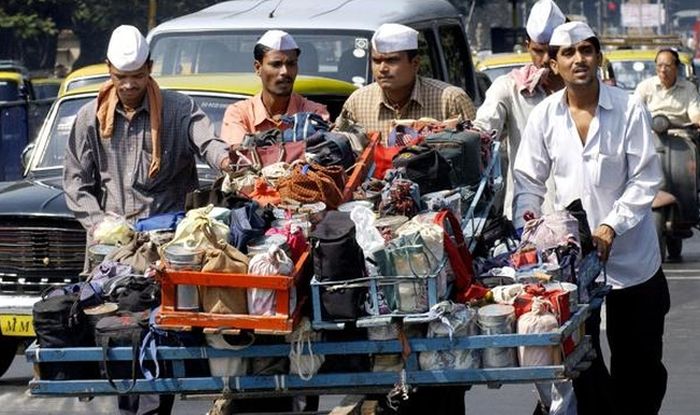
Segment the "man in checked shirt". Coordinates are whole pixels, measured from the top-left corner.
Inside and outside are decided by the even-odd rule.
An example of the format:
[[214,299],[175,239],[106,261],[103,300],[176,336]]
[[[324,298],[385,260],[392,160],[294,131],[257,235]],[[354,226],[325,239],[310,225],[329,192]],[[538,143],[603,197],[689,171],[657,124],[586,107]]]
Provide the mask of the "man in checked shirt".
[[[138,29],[132,26],[119,26],[112,34],[107,53],[110,78],[101,88],[97,99],[87,104],[79,111],[69,137],[65,153],[63,183],[67,205],[88,232],[88,244],[91,239],[90,232],[110,211],[132,220],[160,213],[182,211],[184,207],[186,193],[198,187],[195,155],[201,154],[211,166],[225,169],[229,166],[228,145],[214,136],[214,131],[204,112],[188,97],[182,94],[160,89],[150,76],[152,64],[147,43]],[[175,398],[171,395],[125,395],[117,397],[120,414],[169,414]]]
[[354,122],[368,131],[380,131],[385,143],[392,126],[392,122],[397,119],[416,119],[424,117],[434,118],[440,121],[459,117],[471,120],[475,118],[476,110],[472,101],[462,89],[434,79],[419,76],[420,58],[418,54],[418,32],[410,27],[391,23],[380,26],[372,38],[372,71],[375,82],[357,90],[348,98],[335,124],[341,131]]

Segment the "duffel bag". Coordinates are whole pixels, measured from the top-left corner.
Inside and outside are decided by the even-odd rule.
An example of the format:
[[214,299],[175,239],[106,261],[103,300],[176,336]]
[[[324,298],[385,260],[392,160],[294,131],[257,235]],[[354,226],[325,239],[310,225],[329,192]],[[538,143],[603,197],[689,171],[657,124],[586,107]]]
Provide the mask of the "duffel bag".
[[340,166],[347,170],[351,168],[355,163],[356,158],[349,140],[346,135],[330,132],[315,133],[313,136],[308,138],[306,151],[307,155],[307,159],[311,156],[315,162],[323,166]]
[[452,189],[452,184],[450,178],[451,172],[451,168],[447,161],[434,149],[426,145],[416,145],[403,148],[393,159],[392,164],[394,168],[403,172],[404,177],[418,184],[421,194],[426,194],[442,190]]
[[[79,305],[79,293],[69,293],[44,297],[33,306],[33,323],[38,343],[41,348],[63,348],[92,346],[94,344],[91,338],[86,321],[86,317]],[[93,362],[56,362],[52,363],[40,363],[40,369],[41,379],[48,380],[65,380],[94,378],[96,371],[96,367]]]
[[483,171],[483,164],[481,160],[481,137],[479,133],[475,131],[461,131],[448,129],[441,132],[430,135],[426,137],[426,144],[437,150],[442,157],[448,162],[451,167],[450,177],[454,186],[464,186],[473,185],[479,182]]

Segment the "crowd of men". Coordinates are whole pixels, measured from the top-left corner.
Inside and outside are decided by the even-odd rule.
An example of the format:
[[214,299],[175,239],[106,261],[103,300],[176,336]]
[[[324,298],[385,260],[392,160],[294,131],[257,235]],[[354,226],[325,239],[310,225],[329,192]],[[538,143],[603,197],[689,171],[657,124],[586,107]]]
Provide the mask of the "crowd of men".
[[[657,54],[657,76],[640,84],[634,96],[601,82],[596,75],[602,60],[600,40],[586,23],[568,21],[553,0],[539,0],[528,17],[526,46],[533,62],[495,80],[478,111],[464,90],[434,79],[419,76],[418,31],[400,24],[384,24],[372,37],[371,65],[374,82],[355,91],[345,103],[336,125],[355,124],[387,136],[394,120],[427,117],[444,120],[457,117],[474,121],[476,127],[501,136],[508,149],[506,216],[521,228],[527,215],[536,217],[580,199],[588,218],[595,246],[606,267],[613,291],[607,298],[607,336],[611,352],[611,367],[606,369],[599,346],[600,314],[594,314],[586,325],[599,355],[592,367],[573,383],[538,385],[539,403],[534,413],[546,413],[566,405],[581,414],[658,414],[665,393],[667,376],[662,360],[662,337],[670,300],[650,207],[663,176],[652,138],[650,113],[667,113],[673,122],[700,122],[700,99],[694,85],[677,78],[678,53],[666,48]],[[253,69],[262,81],[261,93],[228,107],[218,136],[206,115],[188,96],[161,89],[150,75],[152,67],[147,41],[135,27],[121,26],[114,30],[106,53],[110,78],[101,88],[97,99],[83,107],[76,117],[65,152],[64,185],[68,206],[88,231],[111,212],[133,219],[184,209],[185,194],[197,188],[196,157],[201,156],[212,166],[226,172],[230,167],[228,148],[241,142],[245,134],[281,127],[281,116],[308,110],[329,120],[327,108],[292,92],[302,51],[290,34],[275,29],[264,33],[251,52]],[[119,398],[122,413],[169,413],[173,399]],[[426,398],[421,410],[446,405],[435,413],[464,413],[463,387],[444,393],[439,400]]]

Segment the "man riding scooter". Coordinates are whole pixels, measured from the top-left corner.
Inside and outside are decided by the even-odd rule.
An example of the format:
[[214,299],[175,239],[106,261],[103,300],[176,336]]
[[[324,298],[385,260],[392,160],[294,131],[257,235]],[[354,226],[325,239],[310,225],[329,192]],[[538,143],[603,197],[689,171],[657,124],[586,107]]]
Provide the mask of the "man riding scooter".
[[700,125],[700,96],[694,84],[687,80],[678,78],[680,59],[678,53],[674,49],[665,48],[658,51],[655,59],[657,75],[640,83],[634,93],[644,102],[654,118],[653,127],[658,136],[657,149],[659,149],[664,169],[665,185],[658,193],[652,205],[657,223],[657,229],[662,257],[669,262],[681,261],[682,239],[692,236],[692,227],[696,226],[700,220],[700,207],[698,203],[698,192],[700,185],[698,163],[700,159],[700,137],[697,132]]

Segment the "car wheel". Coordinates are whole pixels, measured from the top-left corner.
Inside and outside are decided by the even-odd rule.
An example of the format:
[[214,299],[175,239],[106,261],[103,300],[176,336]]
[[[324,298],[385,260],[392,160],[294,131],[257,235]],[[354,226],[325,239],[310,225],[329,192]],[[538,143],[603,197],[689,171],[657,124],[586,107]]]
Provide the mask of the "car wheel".
[[16,354],[19,343],[18,339],[16,338],[5,336],[0,335],[0,377],[4,375],[12,363]]

